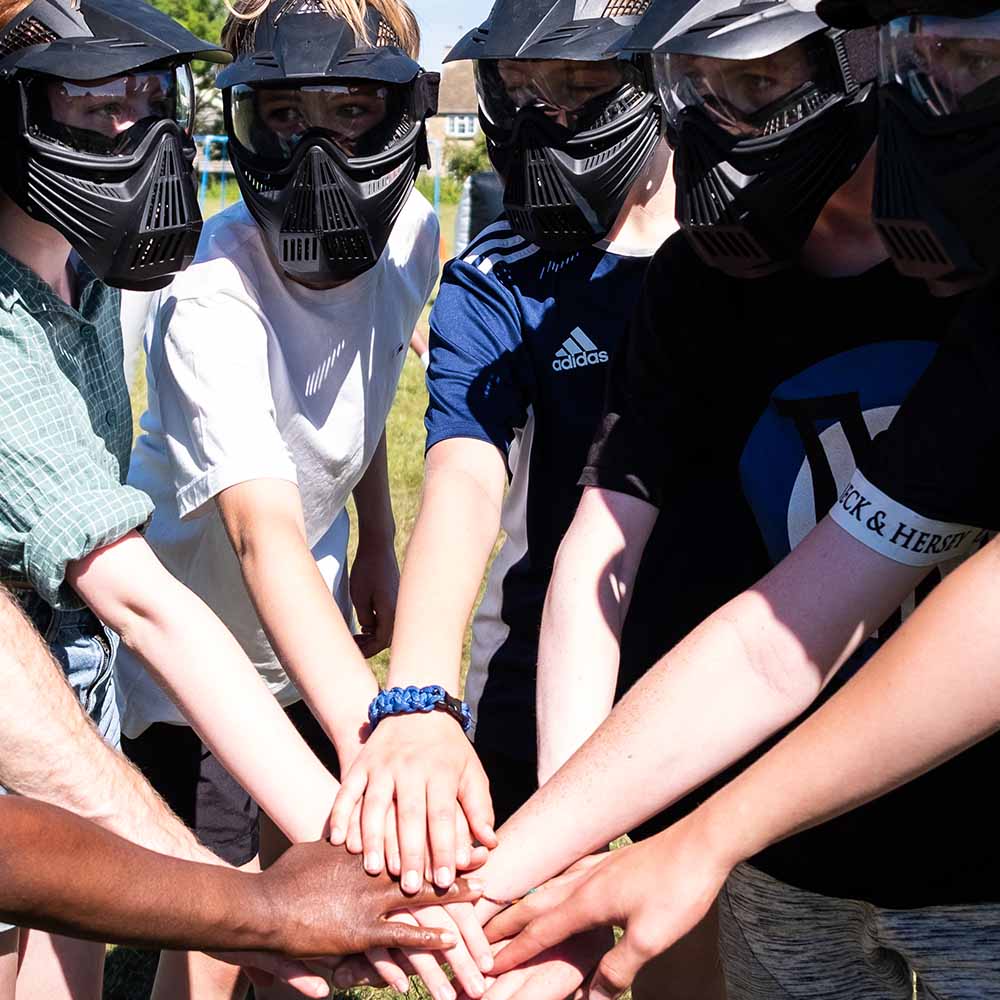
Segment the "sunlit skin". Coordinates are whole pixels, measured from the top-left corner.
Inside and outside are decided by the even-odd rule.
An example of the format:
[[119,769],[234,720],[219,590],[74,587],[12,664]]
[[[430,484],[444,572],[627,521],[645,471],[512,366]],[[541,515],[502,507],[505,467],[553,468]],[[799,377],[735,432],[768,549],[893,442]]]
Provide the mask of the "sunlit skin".
[[615,90],[622,84],[623,74],[621,63],[614,59],[598,61],[557,60],[498,60],[497,68],[509,99],[518,110],[525,107],[534,107],[567,128],[574,123],[577,113],[595,98]]
[[97,81],[54,81],[48,85],[49,104],[53,120],[67,126],[113,138],[126,131],[138,122],[148,118],[168,118],[174,115],[173,77],[172,73],[148,72]]
[[757,129],[748,119],[779,101],[816,77],[816,66],[806,45],[796,44],[759,59],[741,60],[685,55],[672,55],[668,63],[671,82],[679,99],[686,103],[685,88],[693,88],[712,117],[727,130],[742,135],[752,135]]
[[385,120],[389,91],[385,85],[376,83],[353,83],[349,85],[322,85],[283,89],[260,89],[256,94],[258,119],[287,146],[294,147],[296,139],[311,129],[321,129],[329,133],[346,152],[353,153],[360,138]]

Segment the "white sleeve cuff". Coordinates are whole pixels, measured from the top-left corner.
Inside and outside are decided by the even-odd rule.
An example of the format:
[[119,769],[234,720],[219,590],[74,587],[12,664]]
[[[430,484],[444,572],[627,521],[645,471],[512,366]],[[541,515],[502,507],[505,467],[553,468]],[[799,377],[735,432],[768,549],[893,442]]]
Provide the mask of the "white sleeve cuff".
[[938,521],[922,516],[896,501],[868,481],[859,471],[855,472],[830,513],[831,518],[843,529],[867,547],[901,564],[917,567],[930,566],[969,555],[990,537],[990,532],[974,526]]
[[269,467],[261,464],[260,460],[247,459],[243,460],[228,460],[222,465],[212,468],[177,492],[178,515],[183,519],[202,516],[207,512],[205,506],[224,490],[241,483],[265,479],[285,480],[298,485],[295,466],[292,462],[276,463]]

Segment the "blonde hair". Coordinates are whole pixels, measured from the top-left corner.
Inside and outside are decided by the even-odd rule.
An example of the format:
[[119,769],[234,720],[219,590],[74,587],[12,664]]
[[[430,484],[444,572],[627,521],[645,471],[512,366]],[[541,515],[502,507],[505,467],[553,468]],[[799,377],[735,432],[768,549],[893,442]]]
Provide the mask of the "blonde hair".
[[[396,45],[414,59],[418,57],[420,45],[420,32],[415,15],[404,0],[312,0],[313,5],[328,13],[330,17],[343,19],[349,24],[361,45]],[[273,0],[224,0],[230,12],[222,31],[221,42],[235,57],[252,49],[257,24]],[[370,38],[365,23],[365,17],[370,7],[377,12],[384,23],[375,39]],[[296,0],[288,0],[280,14],[295,4]]]
[[8,24],[26,8],[33,0],[0,0],[0,28],[4,27]]

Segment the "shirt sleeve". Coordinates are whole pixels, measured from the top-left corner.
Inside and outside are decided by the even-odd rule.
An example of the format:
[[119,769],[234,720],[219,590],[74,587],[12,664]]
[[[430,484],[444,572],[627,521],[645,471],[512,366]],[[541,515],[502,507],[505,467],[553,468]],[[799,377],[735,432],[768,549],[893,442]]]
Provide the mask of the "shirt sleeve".
[[985,332],[959,329],[941,348],[887,429],[879,435],[832,510],[831,517],[843,529],[870,548],[904,565],[928,566],[970,554],[977,549],[1000,522],[1000,414],[996,403],[1000,389],[1000,340],[990,325]]
[[14,572],[24,576],[47,603],[56,608],[80,607],[80,599],[65,582],[66,566],[119,539],[148,522],[154,508],[147,494],[121,483],[97,458],[107,447],[94,431],[83,399],[69,391],[64,378],[42,355],[36,356],[15,336],[9,336],[0,328],[0,369],[3,373],[3,391],[0,395],[0,535],[4,536],[0,558]]
[[457,259],[445,266],[441,287],[430,317],[430,365],[427,378],[429,401],[425,419],[428,450],[441,440],[462,437],[491,442],[506,455],[518,428],[526,421],[531,373],[521,342],[522,320],[513,295],[492,272],[486,275],[470,264]]
[[686,357],[692,334],[685,327],[672,277],[673,241],[668,241],[651,262],[632,319],[612,362],[606,391],[605,406],[579,485],[594,486],[633,496],[661,508],[673,468],[691,469],[703,441],[697,430],[706,423],[699,420],[695,385],[700,363]]
[[[224,282],[201,282],[215,290],[179,299],[165,294],[157,314],[150,346],[150,370],[170,462],[180,517],[196,516],[206,512],[206,504],[229,486],[260,479],[283,479],[297,484],[296,466],[279,430],[268,365],[268,327],[262,312],[241,290]],[[226,260],[209,265],[233,266]]]

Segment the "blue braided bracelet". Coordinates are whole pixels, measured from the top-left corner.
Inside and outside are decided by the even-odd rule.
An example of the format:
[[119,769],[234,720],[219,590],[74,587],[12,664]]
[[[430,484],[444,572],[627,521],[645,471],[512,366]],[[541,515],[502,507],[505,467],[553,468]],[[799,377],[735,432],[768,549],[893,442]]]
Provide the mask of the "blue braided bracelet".
[[436,709],[444,711],[453,717],[461,726],[464,732],[468,732],[473,724],[471,710],[466,703],[450,695],[439,685],[431,685],[419,688],[415,686],[391,688],[380,692],[372,701],[368,710],[368,716],[373,732],[381,720],[388,716],[421,712],[426,713]]

